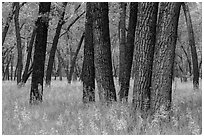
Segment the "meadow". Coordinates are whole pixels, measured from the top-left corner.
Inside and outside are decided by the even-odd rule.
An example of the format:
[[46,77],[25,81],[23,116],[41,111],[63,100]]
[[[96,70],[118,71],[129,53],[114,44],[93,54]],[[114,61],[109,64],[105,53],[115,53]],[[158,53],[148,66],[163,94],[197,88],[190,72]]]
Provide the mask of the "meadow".
[[[182,83],[178,80],[173,84],[173,104],[171,118],[170,122],[165,122],[165,111],[161,110],[157,112],[151,120],[143,120],[139,112],[133,113],[131,103],[123,104],[117,102],[107,106],[101,105],[98,99],[97,88],[96,91],[96,102],[88,105],[83,105],[82,100],[82,83],[78,81],[68,84],[66,80],[60,81],[54,81],[53,79],[51,87],[44,87],[43,103],[36,106],[29,106],[30,82],[29,80],[24,87],[18,88],[16,82],[6,81],[2,81],[2,134],[7,135],[18,135],[22,134],[27,135],[90,135],[136,135],[140,134],[153,135],[151,134],[183,135],[202,134],[202,86],[201,84],[199,90],[193,90],[192,86],[192,82]],[[131,86],[129,96],[129,103],[132,99],[132,92],[133,86]],[[119,87],[116,81],[115,83],[117,92]],[[131,85],[133,85],[133,81],[131,81]]]

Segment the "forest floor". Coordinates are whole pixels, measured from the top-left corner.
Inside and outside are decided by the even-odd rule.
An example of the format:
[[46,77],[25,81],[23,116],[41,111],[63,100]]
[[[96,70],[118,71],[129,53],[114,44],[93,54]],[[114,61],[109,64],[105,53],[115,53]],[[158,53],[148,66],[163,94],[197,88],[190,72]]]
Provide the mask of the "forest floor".
[[[78,81],[71,84],[67,84],[66,80],[60,81],[54,81],[53,79],[51,87],[44,87],[43,103],[37,106],[29,106],[30,80],[24,87],[18,88],[16,82],[6,81],[2,81],[2,134],[10,135],[15,134],[39,135],[40,134],[57,134],[61,135],[68,134],[85,135],[89,134],[102,135],[116,134],[116,135],[153,134],[172,134],[176,135],[197,134],[202,134],[202,84],[199,90],[194,91],[192,87],[192,82],[182,83],[179,80],[173,84],[173,104],[170,122],[165,122],[165,112],[162,110],[155,114],[152,120],[143,120],[139,112],[133,115],[131,107],[131,103],[126,104],[114,103],[112,105],[108,106],[101,105],[98,101],[98,94],[96,94],[96,103],[90,104],[85,106],[82,102],[82,84]],[[132,101],[132,92],[129,93],[129,101]],[[118,84],[115,84],[117,92],[119,88]],[[131,86],[130,91],[132,91],[133,86]],[[131,80],[131,85],[134,83]]]

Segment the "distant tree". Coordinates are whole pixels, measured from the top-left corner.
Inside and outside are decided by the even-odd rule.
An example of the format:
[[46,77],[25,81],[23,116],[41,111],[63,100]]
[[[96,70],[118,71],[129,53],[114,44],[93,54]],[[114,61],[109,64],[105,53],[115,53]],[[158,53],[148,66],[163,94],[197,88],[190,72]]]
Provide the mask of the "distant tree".
[[92,15],[94,14],[92,8],[92,3],[88,2],[86,4],[86,16],[85,29],[85,33],[84,50],[84,57],[83,64],[82,68],[81,79],[83,83],[83,101],[84,103],[93,102],[95,101],[95,91],[94,93],[95,87],[95,75],[94,58],[94,52],[93,35],[93,20]]
[[21,78],[23,66],[22,58],[23,60],[22,56],[22,52],[21,37],[20,33],[19,18],[19,13],[20,7],[19,2],[16,2],[14,3],[15,7],[15,14],[14,12],[15,16],[14,14],[15,28],[16,33],[17,47],[17,51],[18,55],[17,60],[17,84],[19,84],[21,82]]
[[99,100],[103,102],[116,101],[116,93],[113,78],[112,69],[111,50],[110,38],[109,29],[108,7],[108,3],[106,2],[95,2],[97,3],[93,3],[93,32],[94,52],[94,57],[95,71],[95,75],[99,92]]
[[193,27],[190,14],[189,8],[187,3],[182,3],[182,5],[185,16],[188,32],[188,34],[189,44],[191,48],[191,52],[193,67],[193,85],[195,89],[198,89],[199,85],[199,75],[198,60],[196,48],[195,43],[195,41]]
[[177,38],[177,33],[178,23],[180,11],[181,3],[175,2],[162,2],[160,5],[159,15],[158,20],[157,37],[156,42],[154,56],[152,72],[151,89],[151,100],[150,98],[151,109],[153,113],[158,110],[162,105],[165,110],[169,110],[171,105],[172,85],[173,71],[175,54],[175,50]]
[[48,28],[49,16],[51,2],[40,2],[39,5],[39,15],[37,20],[36,23],[37,28],[36,29],[36,33],[35,48],[34,53],[33,68],[31,85],[30,100],[30,104],[37,104],[40,102],[42,102],[43,88],[43,87],[44,67],[46,51],[47,37]]
[[138,5],[138,3],[136,2],[132,2],[131,1],[130,6],[129,22],[128,27],[127,36],[125,48],[124,55],[124,59],[123,68],[121,68],[121,72],[123,72],[123,75],[120,76],[124,78],[122,78],[120,87],[119,96],[120,101],[124,100],[125,101],[127,102],[128,101],[129,85],[131,73],[132,64],[133,60],[134,45],[135,33],[137,19]]
[[46,78],[46,85],[50,85],[51,80],[51,76],[53,67],[53,65],[55,54],[57,47],[58,41],[59,39],[62,26],[64,23],[64,17],[66,8],[67,2],[63,2],[63,5],[62,10],[63,8],[62,12],[63,11],[58,22],[57,29],[56,27],[56,32],[54,37],[53,42],[50,53],[48,64]]
[[136,69],[135,74],[134,80],[133,97],[133,103],[134,107],[140,110],[145,113],[149,109],[150,101],[150,89],[151,83],[152,69],[154,50],[156,38],[156,27],[158,8],[158,2],[145,2],[143,3],[138,3],[138,19],[136,27],[135,52]]

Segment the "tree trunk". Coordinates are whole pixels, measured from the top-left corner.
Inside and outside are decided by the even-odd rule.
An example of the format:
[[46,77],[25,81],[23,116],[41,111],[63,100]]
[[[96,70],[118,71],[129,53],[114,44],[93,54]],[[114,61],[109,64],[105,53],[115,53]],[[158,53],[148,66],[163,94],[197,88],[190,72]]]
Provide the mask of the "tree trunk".
[[187,3],[182,3],[183,10],[185,15],[186,21],[188,32],[189,44],[191,48],[192,61],[193,65],[193,83],[194,89],[198,89],[199,87],[199,76],[198,61],[196,49],[195,43],[194,34],[191,18],[189,9]]
[[83,99],[82,97],[83,103],[94,102],[95,100],[95,75],[94,58],[94,53],[93,36],[93,20],[92,15],[93,17],[92,3],[88,2],[87,1],[86,8],[86,15],[85,32],[84,49],[84,57],[83,64],[82,68],[81,79],[83,83]]
[[84,38],[84,33],[83,33],[79,43],[77,47],[76,51],[72,60],[71,59],[71,63],[70,66],[71,64],[70,68],[70,72],[68,76],[68,83],[71,83],[72,79],[72,77],[74,70],[75,65],[77,57],[78,54],[81,48],[82,43]]
[[136,64],[136,69],[134,81],[133,98],[133,104],[136,109],[141,110],[144,115],[150,107],[150,90],[151,82],[153,58],[156,38],[156,23],[157,21],[158,3],[156,2],[147,3],[149,2],[143,2],[145,3],[139,3],[138,6],[138,21],[136,27],[136,41],[135,46],[136,44],[135,52],[136,52],[135,56]]
[[33,68],[31,85],[30,100],[30,104],[37,104],[40,102],[42,102],[43,88],[44,67],[45,61],[46,50],[47,38],[48,27],[49,15],[49,14],[51,2],[40,2],[39,7],[39,16],[36,23],[37,28],[36,29],[36,33],[35,48],[34,53]]
[[[14,59],[14,55],[11,55],[11,80],[13,80],[13,67]],[[11,52],[11,54],[12,54],[12,53]]]
[[50,53],[48,64],[46,78],[46,85],[50,85],[51,81],[51,77],[53,66],[54,59],[55,57],[55,53],[56,51],[59,38],[62,26],[64,23],[64,19],[65,11],[67,3],[68,2],[64,2],[63,5],[63,12],[60,17],[57,27],[55,35],[53,41],[52,47]]
[[22,83],[26,83],[26,79],[28,74],[30,64],[32,53],[32,49],[36,35],[36,28],[34,28],[31,36],[31,41],[30,39],[29,45],[27,49],[28,54],[27,52],[27,58],[25,67],[24,72],[22,78]]
[[129,85],[131,74],[133,58],[134,46],[135,33],[137,18],[138,7],[138,3],[134,2],[131,2],[130,5],[129,25],[128,26],[127,38],[126,45],[124,53],[123,68],[121,68],[121,72],[123,72],[123,75],[120,76],[123,77],[121,81],[121,85],[120,89],[119,94],[120,101],[124,100],[126,102],[128,101]]
[[19,20],[19,11],[20,9],[19,2],[15,2],[15,8],[16,6],[14,19],[15,23],[16,36],[17,42],[17,50],[18,54],[17,63],[18,61],[17,65],[18,63],[17,70],[17,83],[18,85],[21,81],[22,69],[23,69],[22,54],[21,39],[20,33]]
[[152,71],[151,90],[151,100],[150,98],[151,109],[153,113],[158,110],[159,110],[161,106],[164,110],[170,110],[171,105],[172,85],[173,70],[175,54],[175,50],[177,37],[177,33],[178,23],[180,11],[181,3],[175,2],[163,2],[160,4],[159,19],[157,31],[157,36],[154,55],[153,67]]
[[12,9],[7,18],[5,27],[4,28],[2,34],[2,47],[5,41],[6,35],[8,31],[10,23],[13,17],[15,5],[15,2],[13,2],[12,5]]
[[93,35],[94,49],[94,53],[95,75],[99,92],[99,97],[102,102],[116,101],[116,93],[113,79],[112,68],[111,49],[110,39],[109,28],[108,8],[108,3],[106,2],[99,2],[97,3],[93,3]]

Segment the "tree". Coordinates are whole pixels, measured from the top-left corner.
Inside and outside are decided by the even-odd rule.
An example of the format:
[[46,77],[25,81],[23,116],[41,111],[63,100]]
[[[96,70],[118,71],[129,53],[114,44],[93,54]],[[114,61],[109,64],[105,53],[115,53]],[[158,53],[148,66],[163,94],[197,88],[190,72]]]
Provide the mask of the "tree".
[[165,110],[169,110],[171,105],[172,86],[173,70],[175,54],[175,50],[177,38],[177,33],[178,23],[180,11],[181,3],[175,2],[161,2],[160,7],[158,21],[157,36],[155,48],[153,66],[152,70],[151,89],[151,100],[150,98],[151,109],[153,113],[158,110],[162,105]]
[[22,53],[21,38],[20,32],[19,19],[19,11],[20,9],[19,2],[16,2],[14,3],[15,7],[15,14],[14,18],[15,24],[16,35],[17,43],[17,50],[18,54],[17,63],[18,64],[17,67],[17,83],[18,85],[21,81],[21,78],[23,66],[22,57]]
[[36,32],[35,48],[34,53],[33,68],[31,84],[30,100],[30,104],[37,104],[40,102],[42,102],[43,88],[44,67],[46,50],[47,39],[48,25],[50,8],[51,2],[40,2],[39,7],[39,16],[36,22],[36,27],[37,25]]
[[123,68],[121,68],[121,72],[123,72],[123,75],[120,76],[124,78],[122,78],[120,87],[119,96],[120,101],[122,101],[124,99],[127,103],[129,90],[129,85],[131,73],[131,71],[133,59],[134,46],[135,32],[136,24],[137,20],[138,4],[137,2],[131,2],[130,4],[130,8],[129,21],[127,35],[126,44],[124,54],[124,61],[121,65],[123,64]]
[[136,68],[134,80],[133,97],[133,103],[134,107],[142,111],[143,112],[147,112],[150,106],[150,92],[152,69],[154,50],[156,38],[156,24],[157,20],[158,4],[157,2],[145,2],[143,3],[139,3],[138,6],[138,19],[136,27],[135,52]]
[[64,17],[66,8],[67,2],[63,2],[63,8],[62,6],[63,10],[61,11],[63,11],[58,22],[58,23],[55,35],[53,41],[52,47],[50,53],[50,55],[48,63],[46,78],[46,85],[50,85],[51,80],[51,76],[53,67],[53,65],[55,54],[57,47],[58,41],[59,39],[62,26],[64,23]]
[[94,53],[93,36],[93,20],[92,16],[93,14],[92,7],[92,3],[88,2],[87,1],[86,8],[86,16],[85,29],[85,33],[84,50],[84,57],[83,64],[82,68],[81,79],[83,83],[83,102],[85,103],[90,102],[94,102],[95,100],[95,91],[94,93],[95,87],[95,75],[94,58]]
[[109,28],[108,8],[108,3],[106,2],[98,2],[94,3],[93,4],[93,33],[94,51],[94,55],[95,73],[95,77],[96,79],[99,92],[99,97],[102,102],[116,101],[116,95],[114,83],[113,79],[112,68],[111,49],[110,39]]
[[187,3],[182,3],[182,5],[185,16],[188,32],[188,34],[189,44],[191,48],[191,52],[193,67],[193,85],[195,89],[198,89],[199,85],[199,76],[198,61],[196,49],[195,42],[194,34],[191,18],[189,9]]

